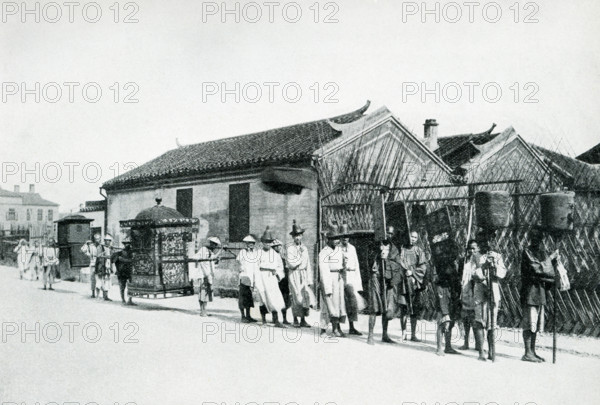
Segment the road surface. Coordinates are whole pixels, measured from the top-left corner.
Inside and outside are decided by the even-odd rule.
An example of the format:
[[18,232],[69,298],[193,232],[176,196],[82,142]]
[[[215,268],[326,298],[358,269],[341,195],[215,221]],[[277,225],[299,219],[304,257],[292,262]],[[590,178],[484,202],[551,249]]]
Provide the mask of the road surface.
[[[405,404],[495,403],[500,405],[533,404],[600,403],[600,359],[560,352],[558,363],[533,364],[520,361],[522,347],[498,343],[498,362],[478,362],[473,350],[459,356],[437,357],[434,352],[434,330],[421,330],[425,343],[403,343],[392,345],[379,343],[380,323],[377,327],[378,344],[367,346],[365,337],[332,340],[320,337],[317,329],[280,329],[239,324],[236,299],[218,298],[209,306],[212,317],[200,318],[196,297],[161,300],[137,300],[138,306],[132,307],[90,298],[87,284],[59,282],[55,291],[43,291],[40,282],[19,281],[16,268],[0,267],[2,338],[0,346],[0,404],[95,403],[99,405],[126,404],[296,404],[300,405]],[[359,330],[367,331],[367,317],[360,316]],[[392,322],[392,338],[398,338],[398,322]],[[318,320],[318,313],[313,311],[309,320],[314,325]],[[118,299],[118,290],[113,286],[110,297]],[[539,353],[550,361],[551,352],[544,350]]]

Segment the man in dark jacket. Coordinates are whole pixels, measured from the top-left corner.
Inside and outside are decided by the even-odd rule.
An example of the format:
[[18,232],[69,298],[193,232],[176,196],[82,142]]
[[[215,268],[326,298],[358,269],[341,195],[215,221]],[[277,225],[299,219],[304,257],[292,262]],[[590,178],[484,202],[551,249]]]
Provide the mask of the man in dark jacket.
[[[401,278],[402,268],[400,264],[400,252],[392,242],[394,234],[394,229],[391,225],[386,229],[387,239],[381,241],[371,273],[367,292],[368,296],[369,328],[367,343],[374,346],[373,333],[377,315],[381,315],[382,319],[382,342],[389,343],[396,343],[388,335],[388,324],[389,320],[395,318],[399,312],[398,305],[398,288]],[[385,283],[385,289],[383,283]]]
[[416,336],[417,318],[422,309],[421,304],[420,294],[425,288],[425,277],[427,270],[427,259],[423,249],[416,245],[420,235],[415,231],[411,231],[406,242],[402,247],[400,253],[400,263],[402,270],[400,273],[401,279],[398,285],[398,294],[401,313],[401,325],[403,337],[406,329],[407,318],[410,317],[411,323],[411,341],[416,342],[421,341]]
[[538,363],[546,360],[536,354],[535,347],[537,332],[543,332],[544,322],[544,308],[546,304],[546,297],[548,289],[554,284],[555,271],[554,266],[560,258],[558,250],[548,255],[544,246],[544,234],[540,228],[534,228],[530,234],[530,245],[523,250],[521,265],[521,301],[524,315],[522,323],[525,353],[521,360]]
[[128,281],[131,282],[132,272],[132,265],[133,259],[131,247],[131,242],[128,240],[124,240],[123,242],[124,249],[113,254],[111,260],[115,265],[116,269],[116,273],[119,283],[121,299],[124,304],[131,305],[135,305],[132,301],[131,295],[129,295],[129,299],[126,303],[125,296],[125,290]]

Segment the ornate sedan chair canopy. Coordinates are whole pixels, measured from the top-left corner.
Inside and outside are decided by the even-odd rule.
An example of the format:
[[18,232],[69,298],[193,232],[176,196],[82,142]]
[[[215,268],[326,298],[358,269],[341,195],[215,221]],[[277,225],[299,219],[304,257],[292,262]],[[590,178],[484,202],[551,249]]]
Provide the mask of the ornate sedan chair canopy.
[[197,231],[199,219],[185,217],[175,209],[161,205],[161,199],[156,198],[157,205],[143,210],[132,220],[119,221],[121,228],[129,228],[133,254],[133,264],[132,279],[128,290],[133,295],[154,298],[165,298],[193,294],[193,288],[189,279],[187,250],[188,244],[193,241],[193,232]]

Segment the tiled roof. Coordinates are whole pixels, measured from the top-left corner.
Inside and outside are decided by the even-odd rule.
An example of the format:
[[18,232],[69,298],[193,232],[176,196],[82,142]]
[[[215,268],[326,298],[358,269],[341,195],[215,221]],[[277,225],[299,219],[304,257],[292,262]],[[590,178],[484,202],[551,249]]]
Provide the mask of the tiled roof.
[[476,146],[479,145],[484,144],[494,139],[500,133],[491,133],[495,127],[494,123],[491,128],[484,132],[475,134],[465,134],[443,137],[438,138],[438,148],[434,152],[447,164],[452,168],[455,168],[467,162],[478,153]]
[[21,197],[20,194],[20,193],[13,192],[6,190],[5,190],[0,187],[0,196],[5,197]]
[[[533,144],[529,144],[551,168],[564,181],[566,185],[579,189],[600,189],[600,167],[595,166]],[[491,133],[494,127],[493,125],[488,131],[477,134],[465,134],[438,138],[438,142],[439,148],[435,151],[451,168],[456,168],[466,163],[479,153],[475,146],[484,144],[494,139],[498,134]]]
[[600,164],[600,144],[598,144],[587,151],[578,156],[577,157],[578,160],[588,163],[593,164]]
[[340,136],[342,133],[332,128],[328,121],[339,123],[349,123],[361,118],[370,105],[368,101],[365,106],[355,111],[328,119],[324,119],[256,133],[222,139],[180,147],[169,151],[158,157],[103,184],[103,188],[109,190],[138,185],[145,182],[204,174],[242,168],[266,166],[279,163],[309,161],[313,153],[324,144]]
[[531,145],[535,150],[550,161],[558,166],[559,170],[554,171],[566,181],[567,185],[579,189],[600,189],[600,167],[595,166],[567,156],[557,152],[535,145]]
[[105,211],[106,209],[106,200],[95,200],[91,201],[87,201],[85,202],[85,206],[80,209],[79,212],[90,212]]
[[21,193],[17,193],[22,196],[23,200],[23,205],[49,206],[58,206],[59,204],[50,201],[42,198],[39,193],[32,193],[25,192]]

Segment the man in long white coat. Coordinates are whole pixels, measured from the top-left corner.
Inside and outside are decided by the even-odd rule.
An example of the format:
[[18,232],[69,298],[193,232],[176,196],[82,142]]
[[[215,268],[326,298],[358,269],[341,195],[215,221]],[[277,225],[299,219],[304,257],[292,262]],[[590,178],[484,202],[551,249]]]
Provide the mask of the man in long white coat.
[[363,334],[354,328],[354,322],[358,322],[358,312],[364,308],[364,301],[358,292],[363,290],[359,263],[356,249],[349,241],[350,232],[346,223],[343,223],[341,230],[341,249],[343,253],[344,274],[344,291],[346,310],[349,322],[349,334],[359,336]]
[[250,323],[257,321],[250,316],[250,308],[254,307],[254,303],[252,291],[255,285],[256,275],[259,271],[259,252],[256,248],[256,241],[252,235],[248,235],[242,240],[246,245],[245,249],[240,250],[237,256],[237,260],[239,264],[239,288],[238,305],[240,310],[242,323]]
[[285,303],[279,287],[279,281],[285,276],[281,256],[274,250],[271,245],[274,239],[268,226],[261,238],[262,248],[260,252],[259,271],[255,279],[255,287],[261,302],[260,309],[263,325],[266,325],[266,315],[269,311],[272,315],[274,326],[282,328],[285,327],[279,321],[278,316],[278,312],[285,308]]
[[24,279],[22,278],[27,275],[25,274],[29,268],[29,262],[31,256],[29,252],[29,244],[25,239],[21,239],[13,251],[17,254],[17,263],[19,271],[19,275],[20,279]]
[[[315,305],[316,299],[312,290],[313,282],[313,274],[307,247],[302,242],[303,235],[305,231],[294,221],[290,234],[293,238],[294,244],[287,247],[287,263],[289,271],[289,287],[292,300],[292,309],[295,327],[310,327],[305,318],[309,313],[310,307]],[[300,317],[300,322],[297,321]]]
[[332,325],[333,331],[333,335],[337,337],[345,337],[345,334],[341,331],[340,323],[344,323],[346,318],[344,282],[343,274],[344,264],[344,256],[339,244],[340,236],[339,238],[338,226],[332,225],[326,234],[327,240],[327,246],[324,247],[319,254],[319,265],[322,293],[325,305],[321,312],[326,311],[321,317],[321,331],[326,330],[327,326],[326,320],[329,319]]
[[214,277],[214,267],[218,262],[222,244],[218,237],[208,237],[208,246],[203,246],[189,259],[198,261],[190,270],[190,278],[193,282],[194,286],[198,288],[198,297],[200,309],[200,316],[207,316],[206,308],[208,302],[212,302],[213,298],[212,288]]
[[95,268],[96,286],[102,290],[103,299],[106,301],[112,301],[108,296],[111,286],[112,262],[111,258],[113,253],[112,242],[112,237],[110,234],[106,234],[104,238],[104,245],[99,245],[97,252],[96,266]]

